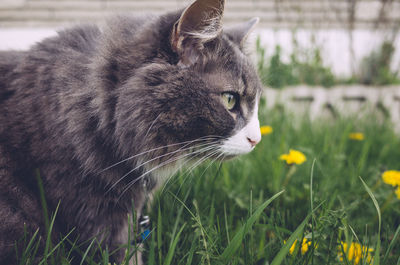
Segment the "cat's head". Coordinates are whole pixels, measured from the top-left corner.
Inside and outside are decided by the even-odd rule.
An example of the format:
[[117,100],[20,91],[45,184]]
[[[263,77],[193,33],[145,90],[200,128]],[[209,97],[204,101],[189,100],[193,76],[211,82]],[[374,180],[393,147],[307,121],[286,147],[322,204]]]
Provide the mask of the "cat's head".
[[[259,20],[253,19],[235,27],[223,29],[221,23],[224,6],[224,0],[197,0],[172,21],[168,30],[157,37],[161,39],[164,34],[168,43],[160,43],[157,49],[161,53],[151,62],[136,71],[134,76],[125,82],[122,90],[120,108],[120,127],[121,143],[137,145],[139,140],[144,150],[152,148],[166,147],[154,155],[162,156],[165,152],[174,152],[179,149],[187,151],[189,147],[196,147],[190,152],[202,150],[213,156],[230,157],[250,152],[261,139],[258,115],[258,103],[261,95],[262,87],[253,65],[243,51],[243,45],[249,33]],[[132,132],[126,132],[128,127],[132,127]]]

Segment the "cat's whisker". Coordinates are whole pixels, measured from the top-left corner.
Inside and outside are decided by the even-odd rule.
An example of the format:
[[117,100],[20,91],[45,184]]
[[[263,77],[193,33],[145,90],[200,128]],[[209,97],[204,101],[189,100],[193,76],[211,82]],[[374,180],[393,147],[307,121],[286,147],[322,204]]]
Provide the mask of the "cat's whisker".
[[187,175],[186,174],[190,175],[195,168],[197,167],[206,160],[211,157],[214,156],[214,155],[219,153],[219,151],[218,149],[216,150],[212,152],[211,152],[197,161],[187,169],[185,171],[183,174]]
[[206,147],[211,145],[215,143],[212,142],[207,142],[209,143],[199,144],[195,146],[185,147],[188,145],[183,146],[178,149],[165,154],[158,156],[146,161],[139,165],[135,168],[134,169],[134,170],[137,169],[142,166],[160,158],[174,154],[179,152],[188,150],[202,147]]
[[[197,167],[199,165],[206,160],[219,152],[218,149],[216,149],[205,156],[199,159],[199,161],[196,161],[195,165],[192,165],[191,168]],[[166,186],[166,185],[170,180],[169,178],[163,187],[161,192],[163,192]],[[182,174],[186,175],[189,175],[189,169],[186,169],[184,173]],[[196,157],[190,157],[189,160],[186,161],[185,164],[189,163],[191,160],[195,158]],[[175,171],[175,173],[183,167],[185,165],[181,165],[179,169]],[[214,146],[217,147],[219,146]],[[185,176],[184,178],[186,178]]]
[[[206,158],[200,158],[200,160],[202,159],[206,160],[204,159],[207,159],[207,156],[212,156],[214,151],[216,154],[218,151],[217,149],[218,145],[211,145],[211,146],[203,148],[197,151],[183,155],[182,156],[177,158],[176,160],[183,159],[181,158],[189,157],[189,160],[185,162],[185,164],[189,162],[191,160],[195,158],[195,154],[196,155],[200,153],[211,151],[210,153],[206,155]],[[213,151],[211,150],[216,149]],[[191,156],[193,157],[190,157]]]
[[198,138],[194,140],[187,141],[176,143],[171,144],[162,146],[145,151],[142,152],[138,154],[136,154],[120,161],[105,168],[99,172],[97,173],[99,174],[123,163],[142,155],[165,148],[171,147],[184,144],[189,144],[201,141],[208,141],[210,140],[221,139],[222,137],[215,135],[208,135],[210,136],[206,136]]
[[[217,148],[217,150],[213,153],[209,154],[206,156],[200,159],[194,164],[192,165],[187,169],[185,171],[183,174],[185,175],[184,178],[186,178],[191,174],[193,170],[206,160],[216,154],[221,153],[211,161],[210,164],[206,169],[207,169],[220,158],[225,158],[227,154],[224,153],[220,148],[220,146],[216,146]],[[232,143],[231,146],[236,147],[241,147],[241,145],[239,145]],[[190,158],[189,159],[189,160],[185,162],[185,164],[189,163],[194,157]],[[185,165],[181,165],[180,168],[177,169],[174,174],[184,166]],[[166,186],[165,184],[161,192],[163,192]],[[221,165],[222,161],[222,159],[220,162]]]
[[[219,153],[219,150],[217,149],[213,151],[201,158],[192,165],[186,170],[185,170],[184,174],[188,173],[186,172],[190,173],[198,166],[206,160]],[[188,163],[188,162],[194,158],[190,158],[190,160],[186,162]]]
[[120,196],[120,197],[131,187],[136,183],[155,170],[160,168],[166,165],[179,160],[185,157],[208,151],[213,149],[218,146],[217,145],[213,145],[213,146],[206,147],[191,153],[186,154],[173,158],[170,159],[156,166],[144,173],[140,176],[132,181],[127,186],[122,192]]
[[214,153],[207,157],[205,157],[197,163],[191,167],[189,171],[189,175],[192,174],[193,170],[194,170],[199,166],[205,161],[210,158],[214,155],[218,154],[219,153],[218,150],[214,152]]
[[[219,151],[217,150],[213,152],[202,158],[193,165],[188,169],[185,170],[185,172],[183,172],[184,182],[190,176],[192,171],[202,163],[206,160],[215,155],[219,153]],[[212,163],[213,163],[223,155],[221,152],[218,156],[211,161],[209,166],[205,169],[207,170]],[[165,189],[170,179],[166,182],[161,191],[161,193],[164,192]],[[204,174],[205,170],[203,173]],[[182,187],[182,184],[181,187],[179,189]],[[222,161],[221,162],[222,164]]]
[[189,168],[188,167],[189,174],[198,166],[210,157],[211,157],[215,154],[214,153],[216,153],[219,151],[217,150],[213,153],[211,153],[207,156],[204,157],[200,159],[194,164]]
[[167,156],[172,155],[176,153],[192,149],[193,148],[205,146],[206,147],[213,144],[214,143],[204,143],[206,144],[201,144],[196,146],[183,148],[184,147],[179,148],[179,149],[153,158],[142,163],[138,165],[134,168],[128,172],[120,178],[114,183],[112,185],[106,192],[107,193],[113,189],[117,184],[130,174],[141,167],[158,159]]
[[149,128],[146,133],[144,137],[144,139],[146,139],[151,129],[157,120],[158,120],[162,113],[160,113],[154,120],[149,127]]
[[216,160],[224,154],[220,153],[218,156],[213,159],[211,159],[211,160],[206,168],[205,168],[200,176],[201,177],[202,177],[210,166],[215,163]]
[[194,140],[181,142],[162,146],[145,151],[138,154],[136,154],[120,161],[106,168],[99,172],[100,173],[101,173],[118,165],[122,163],[132,159],[150,152],[156,151],[161,149],[175,146],[183,144],[189,144],[193,143],[197,141],[206,141],[214,139],[210,137],[211,138],[199,138]]
[[[123,179],[134,171],[147,164],[160,158],[180,152],[189,150],[193,148],[197,148],[202,147],[201,149],[195,151],[188,154],[185,154],[172,159],[177,159],[175,160],[181,159],[181,158],[191,154],[196,154],[207,151],[208,150],[216,147],[215,142],[210,142],[212,143],[199,144],[193,147],[181,148],[177,150],[158,156],[147,161],[143,163],[142,163],[131,170],[123,176],[115,183],[113,184],[107,192],[108,192],[114,187]],[[168,160],[163,162],[161,165],[163,165],[167,162],[171,161],[171,159],[168,159]]]
[[[147,175],[151,173],[151,172],[168,164],[176,161],[180,159],[182,159],[177,157],[169,160],[159,165],[144,173],[140,176],[127,185],[127,186],[122,192],[118,199],[118,201],[120,197],[121,198],[124,193],[128,190],[136,183],[142,179]],[[188,155],[193,155],[191,154],[185,154]]]
[[[196,156],[191,156],[193,157],[190,157],[187,159],[186,160],[182,165],[180,165],[178,169],[177,168],[173,174],[170,175],[172,176],[176,174],[176,172],[178,172],[180,170],[187,164],[192,160],[196,158]],[[165,186],[164,184],[161,192],[162,193],[169,182],[172,178],[170,178],[165,182]]]

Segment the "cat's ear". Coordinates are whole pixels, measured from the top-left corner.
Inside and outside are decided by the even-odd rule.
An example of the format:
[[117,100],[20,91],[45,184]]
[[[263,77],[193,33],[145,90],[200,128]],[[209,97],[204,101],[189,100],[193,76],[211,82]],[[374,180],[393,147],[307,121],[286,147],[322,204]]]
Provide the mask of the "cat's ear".
[[224,28],[224,33],[226,33],[231,40],[242,48],[243,48],[244,45],[248,37],[258,23],[259,21],[259,17],[255,17],[246,22],[242,23],[238,25],[232,26],[225,29]]
[[219,35],[222,29],[221,22],[223,14],[225,0],[197,0],[187,8],[183,12],[179,20],[174,25],[171,36],[171,48],[178,54],[180,59],[179,63],[188,66],[193,64],[198,60],[201,55],[201,51],[204,47],[204,43],[205,43],[214,39]]

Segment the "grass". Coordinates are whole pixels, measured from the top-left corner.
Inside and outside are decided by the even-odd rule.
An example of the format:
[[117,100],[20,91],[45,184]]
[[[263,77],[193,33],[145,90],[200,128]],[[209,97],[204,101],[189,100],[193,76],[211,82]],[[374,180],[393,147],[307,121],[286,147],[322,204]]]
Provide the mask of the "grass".
[[[363,119],[345,118],[334,121],[311,121],[306,118],[296,118],[279,109],[260,115],[261,123],[273,127],[273,133],[265,136],[253,152],[248,155],[223,163],[206,164],[188,173],[184,171],[176,175],[156,196],[148,210],[152,220],[151,233],[142,248],[145,264],[155,265],[184,264],[261,264],[316,264],[374,264],[393,265],[400,264],[400,201],[394,193],[394,188],[382,182],[381,173],[386,170],[400,170],[400,136],[395,134],[390,124],[385,122],[378,122],[369,115]],[[291,149],[299,150],[306,155],[308,161],[299,165],[288,165],[279,159],[280,154],[287,153]],[[69,264],[68,250],[56,242],[57,250],[47,249],[47,253],[59,254],[46,261],[61,260],[56,264]],[[362,141],[350,140],[348,136],[350,132],[362,132],[366,138]],[[93,263],[90,252],[85,249],[81,251],[84,258],[82,264]],[[351,255],[352,248],[346,249],[344,243],[356,250],[357,245],[361,249],[359,255]],[[102,250],[102,264],[107,264],[109,252]],[[302,248],[302,241],[309,242]],[[99,243],[93,242],[91,246],[96,247]]]

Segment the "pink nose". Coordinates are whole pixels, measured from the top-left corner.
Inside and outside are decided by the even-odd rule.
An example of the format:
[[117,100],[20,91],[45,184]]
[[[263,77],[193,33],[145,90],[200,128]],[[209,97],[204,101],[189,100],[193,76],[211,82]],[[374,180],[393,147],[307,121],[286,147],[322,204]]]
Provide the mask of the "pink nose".
[[259,140],[254,140],[247,137],[247,139],[253,148],[255,146],[259,143]]

